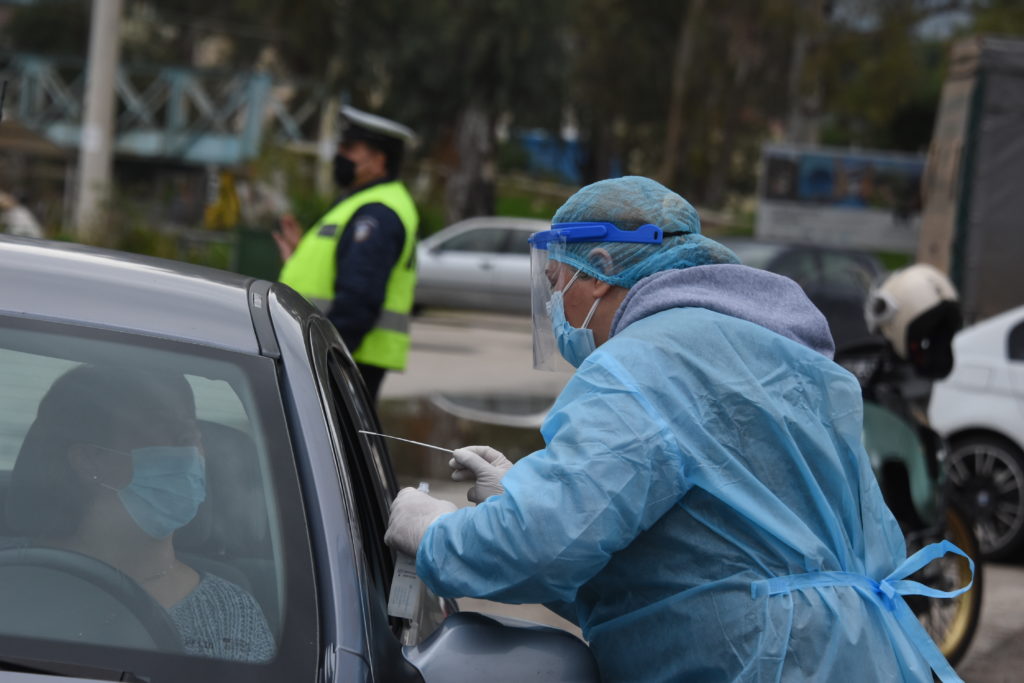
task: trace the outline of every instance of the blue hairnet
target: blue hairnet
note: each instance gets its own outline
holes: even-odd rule
[[[550,249],[550,258],[578,268],[584,273],[614,285],[629,288],[641,279],[657,272],[700,265],[740,262],[734,253],[724,246],[700,234],[700,220],[695,208],[682,197],[654,180],[636,175],[601,181],[583,187],[568,199],[553,216],[552,224],[594,221],[609,222],[623,230],[632,230],[649,223],[657,225],[666,233],[680,232],[684,234],[665,237],[661,244],[642,244],[615,242],[573,242]]]

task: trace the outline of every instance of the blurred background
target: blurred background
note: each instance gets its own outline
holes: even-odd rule
[[[654,176],[700,206],[707,232],[753,234],[760,196],[881,208],[912,222],[921,202],[917,187],[956,42],[972,36],[1024,35],[1024,7],[1015,0],[768,0],[761,2],[570,0],[543,2],[444,0],[225,0],[221,2],[118,0],[10,0],[0,3],[0,46],[7,83],[0,187],[31,211],[48,237],[92,241],[271,276],[278,265],[262,236],[289,207],[309,225],[336,199],[329,172],[337,107],[340,101],[402,121],[421,136],[404,174],[420,203],[423,237],[465,217],[496,214],[547,218],[578,185],[626,173]],[[113,55],[91,87],[114,91],[111,178],[83,178],[79,155],[100,137],[84,118],[90,27]],[[98,226],[81,225],[88,211],[78,187],[97,190],[108,211]],[[793,158],[793,145],[863,150],[860,154]],[[910,239],[879,242],[891,265],[905,261]],[[802,169],[798,183],[787,172],[794,163]]]
[[[330,176],[341,103],[402,121],[419,135],[402,171],[420,209],[419,279],[410,368],[386,377],[379,410],[385,431],[447,447],[486,442],[516,459],[544,445],[536,429],[569,376],[531,371],[528,234],[544,227],[556,208],[582,184],[630,173],[654,177],[698,206],[705,234],[729,244],[747,264],[792,276],[825,312],[839,346],[857,346],[869,338],[863,319],[864,296],[886,272],[917,261],[935,265],[957,285],[967,324],[999,318],[1008,341],[968,383],[979,395],[951,400],[1006,401],[1014,424],[980,434],[985,449],[1001,448],[1014,509],[993,555],[1016,563],[990,573],[982,629],[960,671],[973,680],[1017,680],[1024,656],[1003,645],[1024,632],[1019,596],[1024,528],[1024,345],[1024,229],[1024,3],[1019,0],[771,0],[726,2],[641,0],[373,0],[92,0],[0,0],[0,218],[5,232],[108,246],[276,279],[281,264],[271,234],[285,212],[309,226],[339,198]],[[445,483],[445,461],[420,449],[398,445],[391,450],[403,484],[425,479],[456,500],[465,490]],[[957,445],[962,433],[936,426]],[[1011,377],[998,387],[981,378]]]

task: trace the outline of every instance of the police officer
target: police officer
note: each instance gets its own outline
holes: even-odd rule
[[[303,235],[295,218],[289,214],[281,219],[281,230],[274,235],[284,263],[279,278],[319,307],[335,326],[355,359],[371,397],[375,400],[386,370],[404,370],[409,344],[409,319],[415,287],[415,240],[419,218],[411,196],[398,177],[406,146],[415,139],[410,129],[398,123],[345,105],[341,111],[343,131],[334,161],[334,179],[347,194]]]

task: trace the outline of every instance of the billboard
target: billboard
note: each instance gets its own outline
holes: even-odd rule
[[[920,184],[925,162],[925,156],[863,150],[830,149],[825,147],[780,145],[763,147],[756,230],[758,238],[792,242],[811,243],[859,249],[912,253],[916,252],[920,223],[921,201]]]

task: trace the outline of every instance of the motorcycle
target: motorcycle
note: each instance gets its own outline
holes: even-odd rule
[[[952,666],[962,659],[978,626],[983,588],[983,570],[978,542],[968,517],[953,501],[951,483],[947,475],[945,442],[927,424],[926,410],[928,383],[915,375],[909,364],[895,356],[886,342],[880,339],[865,342],[837,351],[836,361],[854,374],[861,384],[864,406],[864,444],[885,500],[904,532],[909,555],[928,544],[946,539],[953,543],[975,560],[972,590],[950,600],[908,595],[907,602]],[[966,559],[953,555],[947,555],[934,561],[910,578],[940,590],[955,590],[971,581],[970,567]]]

